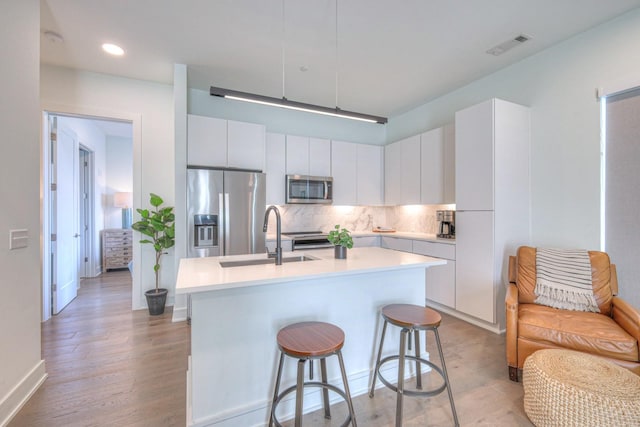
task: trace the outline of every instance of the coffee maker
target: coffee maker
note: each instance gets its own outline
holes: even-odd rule
[[[438,230],[437,237],[440,238],[455,239],[455,211],[451,210],[437,210],[436,213],[438,223]]]

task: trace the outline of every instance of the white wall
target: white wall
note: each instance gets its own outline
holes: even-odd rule
[[[2,154],[0,158],[0,198],[3,202],[0,218],[0,278],[1,299],[0,303],[0,341],[2,348],[0,352],[0,425],[4,425],[15,413],[46,376],[41,358],[40,333],[41,306],[40,279],[40,154],[39,124],[41,120],[38,95],[39,77],[39,57],[40,25],[38,0],[24,0],[19,2],[3,2],[0,17],[0,55],[2,62],[0,69],[0,127],[2,131]],[[29,237],[28,247],[12,250],[8,249],[9,233],[10,229],[27,229]]]
[[[105,216],[104,219],[104,228],[122,228],[122,209],[113,206],[113,195],[117,192],[133,192],[133,139],[127,138],[112,136],[106,136],[106,197],[104,203]]]
[[[173,90],[171,85],[148,82],[68,69],[59,67],[43,65],[41,69],[41,100],[44,106],[53,105],[62,110],[95,115],[101,117],[113,117],[133,121],[134,179],[134,208],[141,207],[149,208],[149,193],[153,192],[163,197],[167,205],[172,206],[174,201],[174,135]],[[133,307],[137,309],[147,307],[143,292],[154,287],[154,276],[153,272],[154,252],[150,245],[139,245],[137,232],[134,236],[134,260]],[[162,260],[161,279],[161,286],[170,290],[168,304],[172,304],[175,286],[175,275],[173,250]],[[139,218],[134,213],[134,221]]]
[[[93,152],[95,177],[94,182],[94,213],[95,229],[92,238],[92,257],[91,264],[93,268],[93,274],[98,275],[101,271],[101,249],[100,232],[104,227],[104,218],[106,191],[106,151],[105,144],[106,138],[103,132],[99,128],[95,126],[91,120],[79,118],[59,116],[58,121],[58,128],[67,127],[75,133],[78,138],[79,144],[85,147],[90,151]]]
[[[579,247],[597,250],[600,246],[600,182],[600,128],[599,107],[595,97],[595,89],[635,76],[640,75],[640,56],[637,51],[640,38],[640,10],[636,10],[563,42],[542,52],[398,117],[391,119],[388,126],[388,140],[392,141],[452,121],[455,111],[493,97],[497,97],[530,106],[532,114],[531,157],[532,181],[532,227],[533,243],[540,246]]]

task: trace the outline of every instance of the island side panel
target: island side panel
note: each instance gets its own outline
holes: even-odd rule
[[[239,426],[264,425],[268,419],[269,407],[274,384],[278,353],[276,338],[278,330],[291,323],[314,320],[333,323],[343,329],[346,337],[343,352],[352,395],[366,393],[372,377],[376,348],[382,326],[379,313],[381,307],[390,303],[408,303],[425,305],[425,267],[315,279],[192,294],[191,357],[191,403],[192,425]],[[296,360],[288,358],[285,363],[282,390],[295,382]],[[389,354],[397,352],[399,330],[389,327],[384,353]],[[336,357],[327,359],[330,382],[342,386]],[[293,406],[283,401],[281,419],[292,417]],[[312,398],[305,397],[305,410],[311,410],[320,404]]]

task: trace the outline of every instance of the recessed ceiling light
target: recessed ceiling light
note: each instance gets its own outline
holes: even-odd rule
[[[106,43],[102,44],[102,49],[106,52],[112,55],[117,56],[121,56],[124,54],[124,50],[120,47],[114,44]]]

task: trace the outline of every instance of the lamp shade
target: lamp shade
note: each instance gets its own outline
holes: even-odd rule
[[[114,195],[114,206],[120,208],[126,209],[131,208],[133,204],[132,199],[132,192],[116,192]]]

